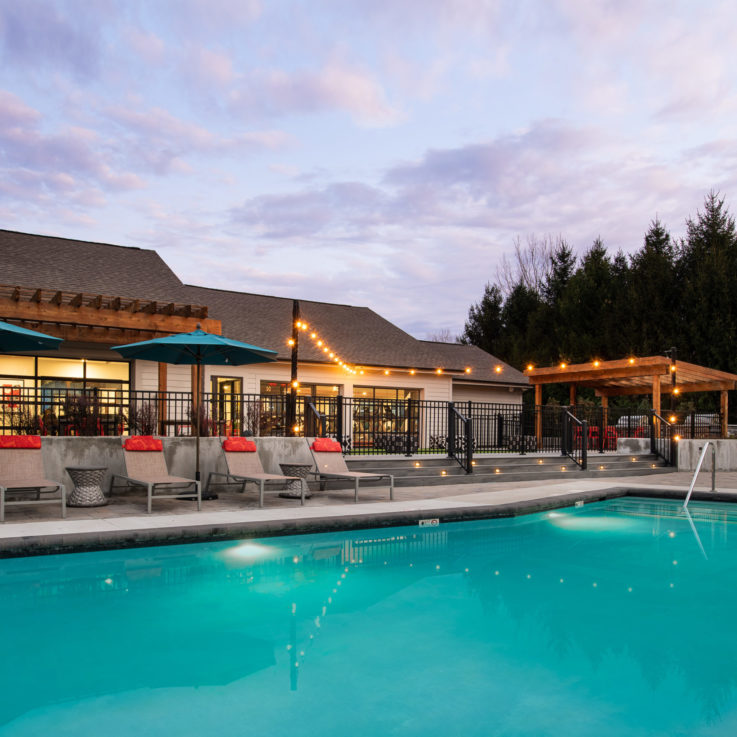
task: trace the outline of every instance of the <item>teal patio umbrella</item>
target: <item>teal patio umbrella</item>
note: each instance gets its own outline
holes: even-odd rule
[[[155,361],[164,363],[196,365],[196,390],[194,397],[199,396],[201,366],[205,364],[210,365],[243,365],[276,361],[277,351],[258,347],[201,330],[198,323],[197,329],[189,333],[176,334],[112,348],[126,358]],[[200,421],[199,403],[193,408],[196,442],[196,481],[200,480]]]
[[[62,340],[61,338],[54,337],[24,328],[5,322],[0,321],[0,353],[45,350],[57,350]]]

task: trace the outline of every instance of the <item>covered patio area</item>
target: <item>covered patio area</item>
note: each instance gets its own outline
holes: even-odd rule
[[[651,409],[661,421],[661,398],[664,393],[673,396],[696,392],[719,392],[720,398],[719,420],[721,437],[727,437],[728,391],[737,387],[737,375],[662,356],[632,357],[608,361],[595,361],[579,364],[568,364],[563,362],[555,366],[541,367],[528,366],[524,373],[535,390],[535,406],[542,405],[542,387],[547,384],[569,384],[569,404],[575,407],[579,388],[585,387],[592,388],[596,396],[600,397],[605,427],[610,397],[630,395],[651,395]],[[542,426],[539,418],[536,423],[536,434],[539,443],[542,439]]]

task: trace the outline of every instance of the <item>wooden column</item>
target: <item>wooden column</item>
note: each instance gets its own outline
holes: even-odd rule
[[[721,438],[728,438],[728,390],[721,390],[720,395],[721,428]]]
[[[542,411],[541,407],[542,403],[542,384],[535,384],[535,426],[536,444],[539,451],[542,447]]]
[[[606,429],[608,426],[608,395],[601,394],[601,402],[603,418],[604,433],[606,437]]]
[[[158,390],[159,394],[157,406],[158,432],[161,436],[166,435],[167,407],[166,393],[167,391],[167,369],[168,365],[165,363],[158,363]]]
[[[569,404],[573,406],[576,404],[577,388],[577,384],[570,384],[569,389]]]
[[[660,414],[661,410],[661,395],[660,386],[661,378],[659,374],[653,376],[652,391],[652,403],[653,409],[656,413]]]

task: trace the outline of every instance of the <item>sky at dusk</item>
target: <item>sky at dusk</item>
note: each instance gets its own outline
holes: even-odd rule
[[[0,0],[0,228],[156,249],[184,282],[210,287],[369,306],[417,337],[462,329],[470,304],[480,299],[502,256],[512,252],[515,238],[562,236],[581,254],[599,234],[610,251],[636,251],[651,220],[658,215],[674,236],[681,236],[709,190],[719,190],[735,212],[737,173],[737,6],[732,2],[552,0],[124,0]]]

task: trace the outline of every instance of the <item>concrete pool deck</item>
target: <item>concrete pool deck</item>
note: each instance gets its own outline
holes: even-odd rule
[[[255,495],[223,492],[217,500],[203,502],[203,511],[197,512],[193,502],[174,500],[156,500],[152,515],[145,514],[145,500],[140,497],[119,497],[103,508],[69,508],[66,520],[60,519],[54,507],[29,505],[9,508],[6,523],[0,526],[0,557],[9,557],[90,550],[316,532],[333,530],[417,524],[420,519],[450,521],[515,515],[572,505],[578,500],[590,501],[629,494],[683,497],[693,474],[686,472],[674,472],[669,474],[595,478],[515,482],[502,482],[424,487],[403,487],[395,490],[395,501],[389,501],[384,487],[368,488],[358,504],[352,501],[352,490],[337,490],[317,493],[302,507],[295,501],[268,494],[263,510],[256,507]],[[702,473],[696,487],[699,498],[737,502],[737,472],[719,472],[717,476],[717,494],[710,494],[711,475]]]

